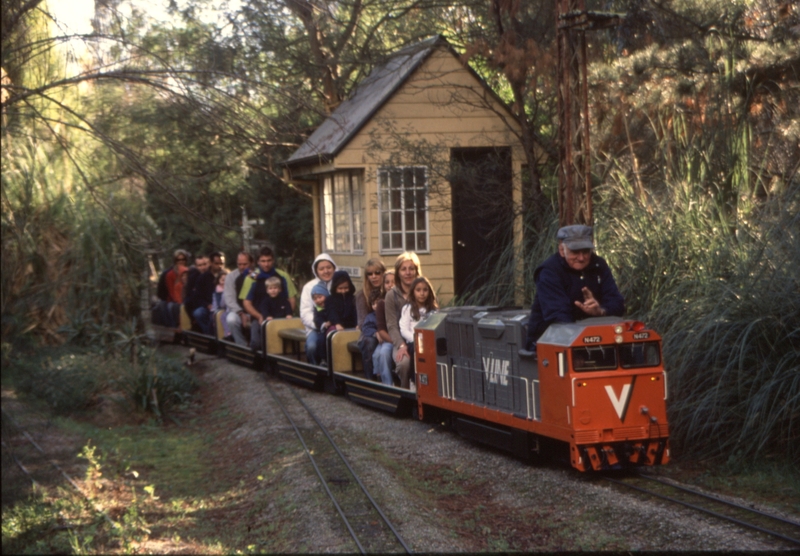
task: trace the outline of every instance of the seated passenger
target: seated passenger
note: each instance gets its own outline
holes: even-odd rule
[[[179,249],[174,252],[173,259],[173,266],[163,271],[159,277],[157,285],[157,295],[158,301],[152,311],[153,324],[165,326],[172,328],[177,328],[179,324],[179,312],[182,301],[182,285],[179,279],[179,269],[186,270],[189,255],[185,250]]]
[[[211,310],[213,305],[214,277],[210,270],[209,258],[205,256],[198,256],[195,261],[195,267],[189,270],[187,282],[184,292],[184,305],[187,311],[202,333],[208,335],[212,334],[212,327]]]
[[[407,303],[412,282],[421,274],[421,266],[418,256],[413,252],[405,252],[397,256],[395,263],[395,286],[386,293],[385,304],[387,328],[393,342],[393,358],[397,374],[399,376],[402,388],[409,388],[410,382],[413,372],[411,357],[407,345],[400,332],[399,323],[403,306]]]
[[[311,292],[315,285],[321,282],[327,288],[330,281],[336,268],[335,262],[329,255],[322,253],[316,257],[312,265],[312,271],[315,277],[314,279],[305,284],[302,290],[300,302],[300,317],[305,328],[306,338],[306,349],[308,362],[314,364],[319,364],[316,357],[318,343],[324,343],[324,338],[315,326],[314,322],[315,306],[311,296]],[[324,345],[322,347],[324,353]]]
[[[418,277],[412,282],[410,290],[409,301],[402,309],[399,325],[400,331],[403,338],[407,343],[409,355],[414,353],[414,327],[429,313],[438,309],[438,304],[435,298],[435,294],[431,285],[427,278],[423,277]],[[409,387],[412,391],[416,390],[415,383],[412,377]],[[413,371],[411,376],[414,376]]]
[[[394,288],[394,272],[390,271],[385,273],[380,295],[373,307],[376,315],[376,324],[377,332],[376,336],[379,342],[373,354],[373,372],[375,376],[380,377],[381,382],[386,385],[393,385],[392,371],[393,363],[392,359],[393,345],[392,340],[387,327],[384,298],[387,292]]]
[[[258,310],[261,314],[263,318],[262,322],[272,320],[276,318],[283,318],[292,319],[292,309],[288,299],[283,295],[281,278],[277,276],[269,277],[265,282],[267,295],[262,300]]]
[[[249,345],[243,331],[250,329],[250,316],[243,308],[239,297],[246,277],[250,274],[254,262],[252,255],[241,251],[237,256],[237,268],[229,274],[224,287],[223,295],[227,309],[226,320],[227,329],[233,337],[233,341],[237,344],[244,346]]]
[[[214,295],[213,294],[212,314],[215,314],[220,311],[224,311],[220,319],[223,329],[223,337],[229,336],[230,332],[227,326],[226,318],[227,314],[227,308],[225,303],[224,290],[225,284],[227,280],[227,270],[223,269],[217,277]]]
[[[263,298],[267,297],[266,280],[271,277],[277,277],[281,282],[282,286],[280,295],[285,298],[287,289],[284,279],[278,275],[274,268],[274,255],[270,247],[263,247],[260,252],[257,261],[259,271],[254,280],[252,275],[245,279],[242,290],[243,295],[250,284],[249,289],[243,302],[244,309],[252,317],[250,345],[251,349],[260,350],[262,341],[260,330],[260,325],[265,318],[257,308],[261,306]]]
[[[209,256],[210,264],[210,270],[214,276],[216,281],[223,272],[227,272],[224,266],[225,259],[223,254],[219,252],[214,252]]]
[[[340,330],[356,328],[357,322],[357,314],[354,295],[355,293],[355,288],[347,271],[339,270],[334,273],[331,283],[330,292],[330,298],[326,301],[326,306],[331,327]]]
[[[366,378],[372,379],[374,370],[372,361],[374,352],[378,344],[378,340],[374,333],[366,335],[363,330],[363,324],[366,317],[374,311],[370,299],[372,291],[380,292],[385,272],[385,264],[379,259],[369,259],[365,265],[364,272],[363,288],[356,293],[357,326],[362,332],[357,343],[362,356],[363,369]]]
[[[618,289],[610,269],[605,260],[593,253],[593,228],[585,225],[573,225],[560,228],[557,233],[558,251],[534,270],[534,280],[536,284],[536,293],[528,323],[526,349],[535,352],[537,340],[552,323],[572,323],[589,317],[606,315],[621,316],[625,313],[624,299]]]
[[[331,325],[330,321],[328,317],[327,302],[330,295],[326,286],[322,282],[315,284],[312,289],[311,294],[314,306],[314,325],[318,334],[324,339]],[[326,348],[324,341],[318,341],[314,346],[313,360],[314,364],[324,364]],[[309,362],[311,362],[310,354],[306,353],[309,355]]]

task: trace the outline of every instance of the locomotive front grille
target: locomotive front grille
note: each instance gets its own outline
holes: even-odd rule
[[[638,426],[634,427],[621,427],[613,430],[613,435],[615,440],[640,439],[648,437],[645,427]]]
[[[574,436],[576,444],[580,444],[595,443],[600,442],[601,438],[600,431],[594,430],[587,431],[576,431]]]

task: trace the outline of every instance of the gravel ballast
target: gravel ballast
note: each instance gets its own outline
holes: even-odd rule
[[[678,551],[701,550],[774,550],[788,547],[781,543],[668,503],[643,499],[557,464],[527,463],[506,454],[477,445],[436,424],[398,418],[354,404],[343,397],[298,388],[298,393],[326,426],[354,468],[414,552],[439,552],[613,550]],[[295,388],[283,382],[215,358],[207,358],[198,365],[206,391],[215,393],[208,402],[235,411],[234,430],[223,431],[228,420],[221,421],[217,434],[225,452],[216,465],[235,465],[246,480],[253,476],[266,477],[249,499],[247,531],[264,531],[264,523],[273,524],[266,538],[252,539],[259,549],[269,552],[353,552],[355,547],[323,490],[289,423],[268,392],[267,382],[276,389]]]

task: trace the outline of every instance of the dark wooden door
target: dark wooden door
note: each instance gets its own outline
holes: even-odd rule
[[[455,295],[461,297],[476,292],[492,283],[492,278],[506,273],[497,272],[504,250],[512,248],[513,232],[513,209],[511,153],[510,148],[465,148],[451,150],[452,221],[453,225],[454,277]]]

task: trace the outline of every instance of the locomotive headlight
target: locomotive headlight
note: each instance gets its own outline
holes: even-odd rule
[[[622,334],[623,330],[623,328],[621,325],[617,325],[614,329],[615,334]]]
[[[618,334],[618,335],[615,336],[615,342],[619,344],[621,344],[623,341],[623,336]]]
[[[423,336],[422,332],[417,334],[417,340],[418,352],[421,356],[424,353]]]

